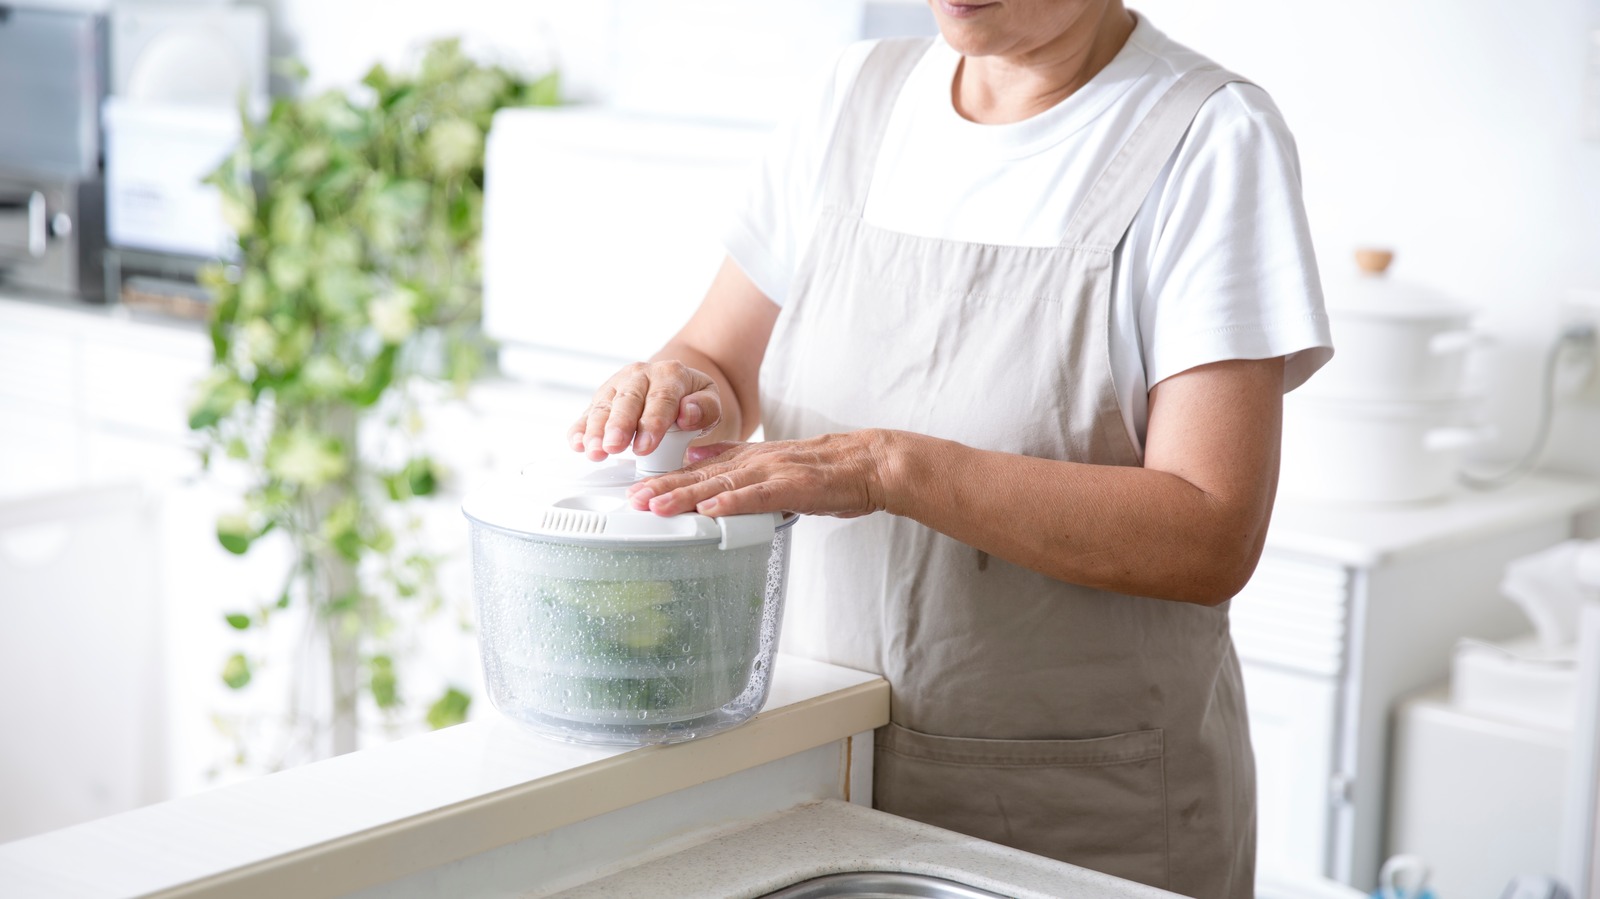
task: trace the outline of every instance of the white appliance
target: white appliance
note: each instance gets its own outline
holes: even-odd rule
[[[497,114],[487,142],[484,229],[484,327],[500,345],[500,368],[512,376],[591,391],[624,364],[648,357],[685,322],[701,300],[724,255],[718,238],[768,137],[765,126],[673,120],[602,109],[570,107],[504,110]]]
[[[201,182],[240,140],[240,107],[256,112],[265,108],[267,88],[267,21],[263,9],[253,7],[136,4],[117,8],[111,23],[111,92],[102,111],[106,137],[107,231],[114,247],[200,257],[230,254],[234,238],[223,219],[218,191]]]
[[[1496,896],[1515,877],[1526,874],[1556,875],[1559,871],[1562,819],[1573,740],[1571,720],[1565,728],[1532,725],[1461,709],[1437,691],[1406,700],[1397,707],[1389,836],[1390,851],[1417,855],[1430,861],[1438,896]]]

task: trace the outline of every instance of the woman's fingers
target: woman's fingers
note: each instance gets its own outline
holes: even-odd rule
[[[583,448],[590,460],[597,461],[605,458],[607,454],[603,447],[603,438],[605,426],[611,411],[611,397],[615,391],[608,386],[593,401],[586,415]]]
[[[709,376],[672,359],[655,362],[631,364],[615,375],[595,393],[588,410],[568,431],[568,440],[574,450],[584,451],[591,460],[598,461],[632,447],[635,453],[643,455],[659,446],[662,436],[675,423],[685,430],[700,430],[712,427],[721,420],[721,404],[717,386]]]
[[[647,396],[654,391],[647,367],[637,363],[627,367],[614,380],[609,414],[606,418],[601,436],[601,446],[607,454],[623,452],[633,439],[646,403]]]
[[[664,515],[669,515],[696,510],[703,504],[728,491],[744,486],[744,481],[758,474],[749,470],[726,470],[708,474],[701,480],[672,490],[650,500],[648,506],[651,511]]]
[[[694,384],[690,369],[677,363],[658,363],[654,368],[651,383],[644,407],[637,423],[638,432],[634,442],[634,452],[640,455],[648,453],[658,445],[662,437],[680,415],[680,405],[685,395],[693,390]]]
[[[879,432],[860,431],[803,440],[707,447],[702,449],[722,451],[716,456],[696,463],[684,470],[642,481],[630,488],[628,495],[633,506],[667,516],[695,510],[713,516],[753,512],[786,511],[852,517],[878,511],[885,507],[877,464]]]
[[[722,455],[732,449],[744,445],[739,443],[726,441],[700,446],[691,445],[688,449],[686,460],[686,464],[691,466],[701,462],[715,458]]]

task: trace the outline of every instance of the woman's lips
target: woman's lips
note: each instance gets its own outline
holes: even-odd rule
[[[939,8],[945,15],[957,18],[965,18],[975,16],[984,10],[997,4],[992,2],[986,3],[971,3],[951,2],[951,0],[937,0]]]

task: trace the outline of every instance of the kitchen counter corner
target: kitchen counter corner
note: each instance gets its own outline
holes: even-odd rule
[[[6,844],[0,845],[0,895],[65,897],[336,896],[388,882],[872,730],[888,721],[888,683],[873,675],[785,655],[777,663],[771,696],[760,714],[742,726],[695,742],[634,748],[573,745],[535,736],[496,716]]]

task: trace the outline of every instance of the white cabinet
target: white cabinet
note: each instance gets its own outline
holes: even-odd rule
[[[1373,889],[1384,843],[1390,712],[1397,699],[1446,677],[1452,648],[1459,637],[1502,638],[1529,629],[1519,610],[1498,594],[1504,564],[1574,535],[1581,515],[1600,506],[1600,483],[1536,476],[1499,492],[1465,495],[1434,505],[1359,508],[1283,502],[1276,512],[1267,547],[1254,579],[1231,604],[1232,627],[1245,678],[1259,785],[1258,868],[1264,873],[1330,877],[1364,890]]]
[[[1260,801],[1258,812],[1258,857],[1264,866],[1304,873],[1323,872],[1331,825],[1329,798],[1338,718],[1338,682],[1272,666],[1246,663],[1244,669]]]
[[[123,485],[45,495],[26,500],[0,501],[0,683],[6,684],[6,736],[0,747],[0,842],[129,809],[163,798],[160,668],[161,642],[154,545],[157,510],[152,498],[136,487]]]
[[[210,344],[201,328],[192,324],[137,321],[103,308],[0,297],[0,509],[15,526],[8,542],[29,541],[47,530],[73,536],[49,555],[47,569],[24,565],[0,550],[0,631],[31,636],[0,660],[7,682],[36,684],[17,711],[40,737],[12,747],[19,754],[44,753],[55,761],[48,774],[33,783],[49,795],[12,803],[0,826],[12,836],[121,810],[210,786],[206,773],[226,749],[208,718],[228,695],[218,676],[232,633],[223,620],[224,612],[248,608],[281,580],[281,559],[231,556],[214,540],[215,517],[238,499],[203,478],[186,420],[190,391],[210,365]],[[122,762],[112,766],[96,753],[120,754]],[[17,754],[15,771],[35,767]],[[127,496],[140,498],[136,514]]]

